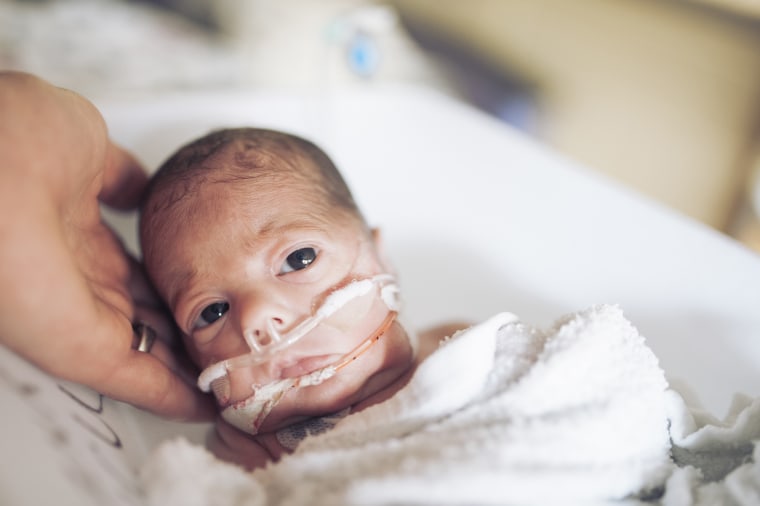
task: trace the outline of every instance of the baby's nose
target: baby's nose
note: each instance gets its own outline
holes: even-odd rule
[[[282,295],[278,298],[278,293],[262,293],[260,291],[253,290],[237,301],[240,330],[247,345],[251,351],[260,351],[280,340],[280,336],[294,323],[296,316],[286,298]]]
[[[254,327],[245,328],[243,332],[244,338],[252,351],[262,351],[267,347],[281,341],[281,336],[285,326],[285,320],[278,316],[270,316],[259,320]]]

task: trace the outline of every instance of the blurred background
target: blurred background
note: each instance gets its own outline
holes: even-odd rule
[[[321,93],[351,86],[423,85],[458,98],[579,162],[663,204],[732,236],[760,253],[760,1],[754,0],[392,0],[382,3],[357,0],[84,0],[32,1],[0,0],[0,68],[27,70],[96,100],[116,96],[135,96],[181,90],[270,90]]]

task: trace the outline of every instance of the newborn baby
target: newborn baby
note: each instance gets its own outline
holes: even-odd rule
[[[201,390],[214,392],[221,414],[207,443],[218,457],[252,470],[295,448],[301,436],[328,428],[341,417],[387,399],[404,386],[419,362],[460,325],[441,326],[413,337],[395,319],[399,310],[398,286],[383,254],[378,230],[368,227],[341,175],[327,155],[313,143],[289,134],[263,129],[242,128],[216,131],[181,148],[158,169],[147,191],[141,208],[140,235],[144,264],[154,286],[172,312],[192,359],[202,370],[198,383]]]

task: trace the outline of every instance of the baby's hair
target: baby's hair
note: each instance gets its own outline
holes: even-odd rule
[[[154,175],[143,197],[142,212],[149,214],[171,207],[206,182],[267,179],[275,183],[294,177],[308,184],[310,189],[318,192],[328,205],[341,209],[363,222],[363,218],[344,179],[328,155],[312,142],[292,134],[273,130],[254,128],[235,128],[214,131],[181,147],[162,164]],[[224,154],[232,154],[233,163],[220,164],[217,159]],[[161,193],[161,202],[155,202],[150,198]]]

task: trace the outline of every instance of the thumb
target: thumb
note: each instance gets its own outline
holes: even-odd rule
[[[123,210],[131,209],[137,206],[148,180],[147,174],[139,162],[128,152],[113,143],[109,143],[103,175],[102,187],[99,196],[100,201],[116,209]]]

